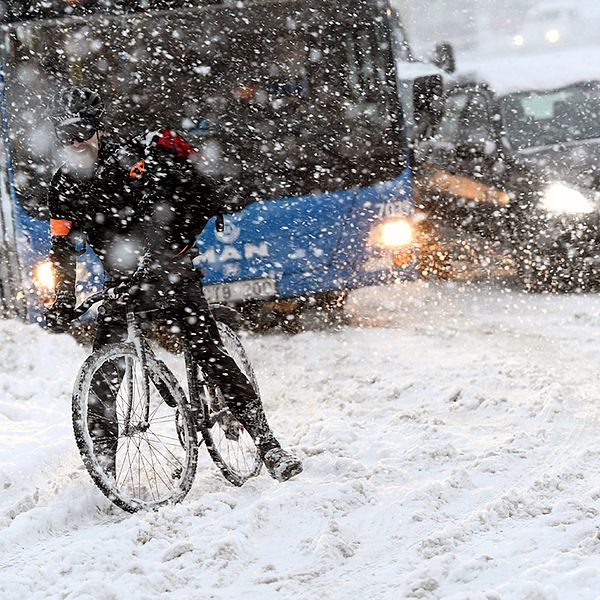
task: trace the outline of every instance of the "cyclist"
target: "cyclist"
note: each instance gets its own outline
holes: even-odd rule
[[[48,104],[57,139],[64,151],[65,161],[52,178],[48,194],[51,234],[51,259],[56,279],[56,299],[46,310],[47,325],[55,331],[65,331],[71,321],[75,302],[75,239],[83,234],[102,262],[112,284],[123,284],[145,308],[162,305],[173,329],[189,341],[193,355],[213,381],[217,382],[231,411],[252,436],[270,475],[282,482],[302,471],[302,461],[280,446],[269,426],[260,400],[248,380],[225,350],[193,266],[189,250],[211,217],[227,209],[211,182],[194,167],[195,150],[180,136],[167,128],[126,142],[107,132],[103,101],[98,93],[86,87],[72,86],[57,93]],[[95,446],[109,467],[114,468],[118,434],[114,397],[107,407],[107,398],[111,398],[111,390],[98,381],[96,387],[97,407],[90,407],[90,419],[94,420]],[[94,350],[108,343],[126,339],[125,314],[108,312],[99,318],[94,343]]]

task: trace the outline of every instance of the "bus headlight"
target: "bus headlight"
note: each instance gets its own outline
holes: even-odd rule
[[[40,293],[46,295],[54,292],[56,283],[53,268],[51,262],[46,260],[36,264],[33,270],[33,280],[36,287]]]
[[[406,219],[400,218],[391,219],[379,224],[371,231],[370,240],[371,245],[391,250],[400,250],[411,244],[413,240],[413,229],[410,223]]]
[[[549,212],[555,214],[585,214],[594,212],[595,206],[593,200],[587,197],[578,190],[572,187],[559,183],[555,183],[546,189],[543,194],[541,200],[541,206]]]

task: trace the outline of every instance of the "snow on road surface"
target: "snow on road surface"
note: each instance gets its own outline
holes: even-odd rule
[[[144,514],[129,515],[115,508],[97,491],[81,465],[70,427],[70,387],[85,353],[68,336],[52,336],[34,327],[6,321],[0,323],[0,599],[32,599],[350,599],[442,598],[447,599],[592,599],[600,594],[600,296],[530,296],[491,288],[419,283],[357,292],[348,303],[355,323],[338,331],[312,331],[293,336],[279,334],[249,335],[245,340],[261,384],[267,412],[278,435],[305,458],[305,473],[283,485],[262,474],[241,488],[233,488],[218,473],[203,449],[196,484],[183,504]]]

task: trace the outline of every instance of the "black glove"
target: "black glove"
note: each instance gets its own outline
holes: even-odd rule
[[[70,323],[74,317],[75,299],[73,295],[69,293],[59,293],[56,298],[55,302],[51,305],[45,308],[44,312],[48,329],[53,332],[58,333],[63,333],[68,330]]]
[[[156,280],[156,273],[153,269],[153,261],[151,253],[147,252],[134,273],[129,277],[127,281],[117,286],[116,290],[120,292],[120,288],[125,287],[127,295],[122,297],[127,301],[133,298],[140,299],[146,289],[146,286]]]

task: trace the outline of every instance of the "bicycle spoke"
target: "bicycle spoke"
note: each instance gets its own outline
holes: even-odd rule
[[[133,473],[134,471],[133,467],[132,460],[128,452],[127,456],[130,468],[129,469],[128,473],[130,476],[132,488],[133,491],[135,491],[135,483],[133,479]],[[135,456],[134,454],[133,461],[135,461]]]
[[[127,463],[123,460],[120,468],[116,478],[115,479],[115,480],[118,486],[119,485],[120,477],[126,464]],[[125,438],[126,440],[127,449],[125,450],[125,454],[128,455],[130,442],[130,438]]]
[[[163,397],[158,396],[160,397],[160,401],[157,405],[152,414],[149,414],[148,421],[149,422],[153,420],[154,416],[158,410],[163,404],[164,402],[162,398]]]
[[[165,448],[170,455],[171,453],[171,455],[175,461],[175,464],[180,467],[182,465],[178,457],[165,446]],[[156,437],[155,433],[149,430],[148,433],[150,433]],[[165,458],[164,456],[165,460],[169,460],[166,456]],[[178,448],[182,447],[179,445],[177,445]]]
[[[174,440],[171,442],[164,442],[162,443],[166,446],[173,446],[176,448],[181,448],[181,444],[180,444],[178,439],[170,436],[171,435],[165,435],[161,433],[152,432],[155,436],[160,438],[164,438],[168,440]]]
[[[147,445],[150,453],[150,459],[147,458],[143,459],[152,464],[152,471],[154,475],[154,480],[157,491],[157,494],[159,494],[158,487],[158,478],[162,482],[164,486],[168,491],[172,491],[173,487],[173,483],[169,483],[169,476],[161,462],[157,461],[164,473],[167,478],[167,482],[162,478],[158,472],[155,466],[154,457],[155,451],[147,438],[143,436],[143,439]]]
[[[150,431],[159,443],[163,445],[165,452],[158,450],[145,434],[138,439],[128,438],[135,445],[135,453],[132,457],[128,457],[130,470],[137,472],[131,474],[130,478],[134,495],[136,486],[134,475],[137,474],[137,481],[138,495],[141,495],[142,473],[144,473],[154,501],[161,496],[159,480],[167,490],[171,491],[174,485],[169,482],[170,476],[165,467],[163,460],[172,468],[181,469],[182,465],[180,459],[166,446],[170,445],[176,448],[181,448],[177,438],[161,433]],[[174,416],[165,417],[165,422],[174,422]],[[144,443],[151,457],[145,457]],[[161,469],[164,478],[157,470]],[[135,387],[139,390],[139,381]],[[139,408],[139,403],[135,403],[136,408]],[[129,443],[127,451],[129,453]],[[131,414],[135,416],[135,412]],[[137,470],[135,467],[137,462]]]
[[[152,446],[146,438],[146,441],[149,447],[151,454],[155,453],[159,455],[159,456],[163,456],[161,453],[154,448],[154,450]],[[169,475],[165,469],[164,466],[160,460],[158,460],[158,463],[163,471],[163,472],[167,478],[167,480],[170,478]],[[171,486],[166,482],[155,472],[156,473],[154,474],[159,476],[161,480],[168,489],[172,489],[172,484]],[[181,464],[178,464],[177,467],[181,467]]]
[[[256,449],[253,442],[249,441],[249,434],[241,427],[237,432],[238,438],[234,441],[227,438],[226,432],[228,427],[240,427],[236,421],[227,424],[217,421],[211,429],[215,445],[226,464],[242,476],[255,472],[256,466]],[[230,413],[225,415],[233,419]]]
[[[153,500],[155,500],[154,493],[152,490],[151,480],[146,467],[146,460],[141,450],[141,446],[143,442],[143,439],[140,439],[140,455],[143,467],[146,474],[146,478],[148,482],[150,492]],[[155,483],[158,496],[159,495],[158,486],[156,483],[156,474],[155,477]],[[141,490],[140,493],[141,496]],[[141,481],[141,476],[140,479]]]
[[[151,419],[152,422],[167,422],[173,419],[175,415],[174,414],[167,414],[160,416],[153,416]],[[169,406],[169,410],[174,410],[170,408]]]
[[[140,449],[134,438],[130,437],[131,444],[134,446],[133,458],[132,456],[129,461],[130,465],[130,475],[132,486],[132,491],[135,497],[135,483],[134,476],[136,473],[135,465],[137,460],[139,466],[139,459]],[[137,496],[139,497],[139,469],[138,472],[138,492]]]
[[[140,493],[140,487],[139,466],[140,456],[141,450],[135,439],[129,436],[130,444],[134,446],[133,456],[128,456],[128,460],[130,467],[129,471],[131,483],[131,486],[133,497],[139,497]],[[136,495],[136,483],[133,476],[137,473],[138,491]],[[137,461],[138,467],[136,472],[135,466]]]
[[[103,370],[102,367],[105,365],[101,365],[103,366],[97,371],[101,376],[106,384],[110,389],[110,390],[115,398],[118,395],[119,389],[117,387],[115,392],[115,387],[113,383],[107,378],[106,374]],[[103,401],[99,398],[100,402],[102,402]]]

